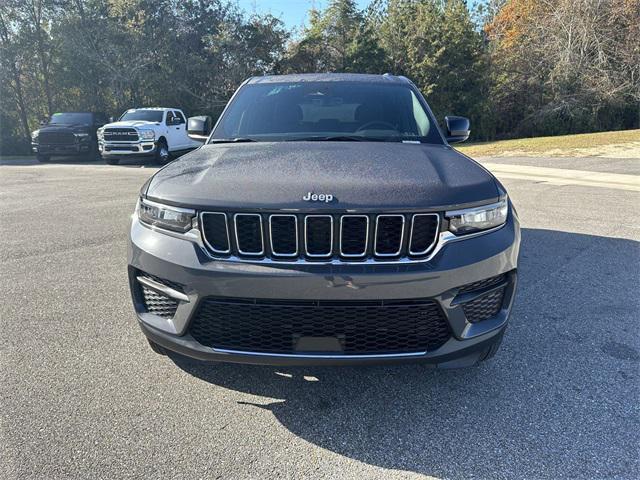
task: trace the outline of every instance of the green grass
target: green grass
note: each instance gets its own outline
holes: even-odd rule
[[[625,159],[630,156],[640,158],[640,130],[627,130],[623,131],[617,131],[547,137],[526,138],[491,142],[463,144],[455,147],[469,156],[605,156],[614,157],[621,154]]]
[[[32,155],[0,155],[0,159],[5,161],[16,160],[31,159],[35,158],[35,155],[31,154]]]

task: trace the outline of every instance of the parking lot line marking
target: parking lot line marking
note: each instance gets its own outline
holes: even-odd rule
[[[521,179],[535,181],[557,185],[573,185],[615,189],[633,191],[640,191],[640,176],[636,175],[589,171],[542,167],[516,165],[491,163],[481,163],[499,178]]]

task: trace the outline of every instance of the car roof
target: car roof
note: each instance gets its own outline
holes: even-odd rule
[[[406,77],[387,74],[380,75],[372,74],[338,73],[308,73],[305,74],[269,75],[258,77],[252,77],[247,80],[245,84],[272,83],[286,83],[309,82],[351,82],[374,83],[395,83],[410,84],[411,82]]]
[[[125,111],[138,110],[149,110],[166,111],[170,111],[181,110],[180,108],[174,107],[136,107],[128,109]]]

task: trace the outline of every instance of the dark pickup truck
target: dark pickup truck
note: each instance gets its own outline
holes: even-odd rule
[[[91,159],[100,159],[100,155],[98,150],[97,129],[109,122],[106,115],[102,113],[78,112],[65,112],[61,113],[54,113],[49,120],[43,123],[39,130],[32,132],[32,151],[37,154],[37,159],[41,162],[48,162],[52,156],[81,156]]]

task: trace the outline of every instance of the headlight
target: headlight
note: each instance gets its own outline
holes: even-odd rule
[[[97,133],[97,136],[98,140],[103,140],[104,138],[104,130],[103,128],[99,128],[96,133]]]
[[[39,131],[40,130],[36,130],[31,133],[31,137],[33,141],[36,141],[38,139]]]
[[[457,235],[461,235],[489,229],[502,225],[506,222],[508,211],[508,199],[505,197],[498,202],[483,206],[460,210],[446,212],[446,216],[449,220],[449,230]]]
[[[150,225],[178,232],[186,232],[192,228],[192,221],[196,214],[195,210],[181,208],[169,206],[146,200],[140,200],[138,208],[138,216],[141,222]]]
[[[155,132],[152,130],[139,130],[139,133],[140,139],[145,140],[154,140],[155,138]]]

